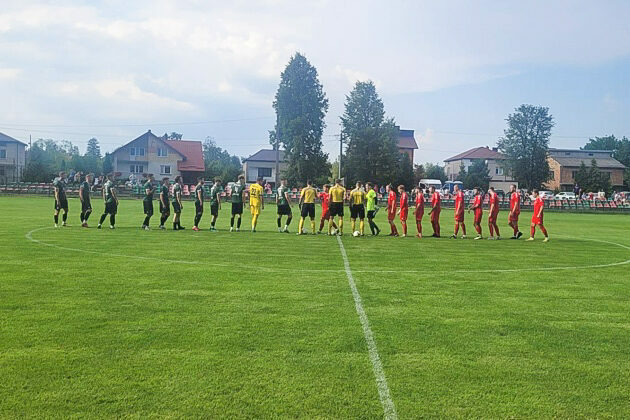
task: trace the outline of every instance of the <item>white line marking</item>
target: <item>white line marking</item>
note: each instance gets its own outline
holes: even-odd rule
[[[38,244],[63,250],[85,253],[90,253],[106,257],[105,256],[156,261],[166,263],[199,264],[215,266],[229,267],[233,264],[226,263],[204,262],[195,261],[175,260],[162,258],[113,253],[74,248],[57,245],[33,238],[32,234],[39,231],[55,229],[52,227],[42,227],[31,230],[24,236],[28,240]],[[430,275],[445,275],[457,273],[502,273],[525,272],[555,271],[560,270],[576,270],[606,268],[630,264],[630,259],[627,260],[603,264],[575,266],[539,267],[508,269],[484,269],[452,270],[432,271]],[[376,269],[372,270],[354,270],[355,273],[383,273],[418,274],[427,273],[427,270],[383,270]],[[630,250],[629,246],[609,241],[586,238],[581,238],[559,235],[554,235],[570,239],[603,243],[612,245]],[[261,266],[260,269],[270,272],[289,271],[294,272],[294,268],[270,267]],[[299,269],[303,272],[332,273],[337,273],[343,270],[319,269]]]
[[[350,288],[354,299],[355,307],[361,323],[376,381],[380,400],[384,410],[384,418],[393,420],[397,419],[397,415],[394,403],[391,397],[390,392],[372,331],[369,324],[369,321],[362,304],[362,300],[355,283],[344,246],[340,237],[338,235],[337,240],[343,258],[344,266]]]

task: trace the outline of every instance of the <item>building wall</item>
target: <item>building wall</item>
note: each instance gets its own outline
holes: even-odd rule
[[[114,164],[114,172],[121,172],[121,178],[126,179],[130,176],[130,165],[134,164],[143,165],[143,173],[152,173],[157,180],[167,176],[172,179],[181,174],[177,168],[178,162],[182,159],[180,155],[160,142],[150,138],[147,145],[147,141],[139,140],[131,143],[118,150],[113,154]],[[145,147],[145,156],[132,156],[130,153],[130,147]],[[171,169],[171,174],[166,174],[161,171],[161,165],[170,165]],[[167,156],[158,156],[158,148],[162,148],[167,150]],[[142,173],[135,173],[138,178],[142,177]]]
[[[408,155],[411,163],[413,164],[414,154],[414,149],[406,148],[399,148],[399,151],[402,155],[403,153]]]
[[[271,176],[263,177],[264,181],[273,184],[275,183],[276,174],[275,167],[275,162],[249,161],[243,162],[243,171],[245,175],[247,183],[255,183],[258,177],[258,168],[271,168]],[[286,168],[288,166],[285,162],[279,162],[279,168],[281,174]]]
[[[0,145],[0,150],[5,150],[6,154],[6,158],[0,158],[0,183],[17,182],[21,181],[23,172],[25,167],[26,156],[25,145],[17,142],[2,142]]]
[[[560,189],[561,171],[561,167],[558,162],[553,159],[549,158],[548,161],[551,175],[551,179],[543,185],[547,188],[551,190]]]

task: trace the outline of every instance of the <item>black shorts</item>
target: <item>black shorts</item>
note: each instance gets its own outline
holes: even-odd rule
[[[350,208],[351,215],[351,219],[355,219],[357,218],[364,219],[365,217],[365,209],[364,205],[360,204],[359,205],[355,204],[352,204]]]
[[[196,200],[195,203],[195,210],[196,214],[202,214],[204,209],[203,206],[203,205],[200,201]]]
[[[279,204],[277,207],[277,214],[280,215],[292,215],[292,211],[290,206],[287,204]]]
[[[315,204],[313,203],[303,203],[301,209],[301,217],[305,218],[308,217],[312,219],[315,217]]]
[[[115,215],[117,212],[117,205],[116,201],[112,200],[113,201],[106,202],[105,205],[105,209],[104,213],[106,214]]]
[[[210,212],[212,216],[218,216],[219,208],[219,207],[218,203],[211,203],[210,208]]]
[[[160,202],[160,213],[164,215],[165,214],[170,214],[170,206],[169,202],[166,202],[166,206],[161,200]]]
[[[66,197],[64,197],[59,200],[60,201],[55,200],[55,204],[54,209],[58,211],[59,210],[63,209],[67,210],[68,208],[68,202]]]
[[[174,201],[172,202],[173,212],[176,213],[180,213],[181,211],[181,207],[178,201]]]
[[[331,217],[339,216],[342,217],[344,216],[344,203],[342,202],[331,202],[329,206],[330,216]]]
[[[232,203],[232,209],[231,211],[232,215],[242,215],[243,211],[243,204],[242,202],[240,203]]]
[[[144,214],[148,216],[152,216],[154,212],[153,201],[147,200],[143,200],[143,204]]]
[[[81,202],[82,208],[81,212],[82,211],[84,213],[88,211],[90,212],[92,211],[91,202],[88,200]]]
[[[373,219],[375,216],[376,212],[373,210],[371,210],[367,212],[367,218],[369,219]]]

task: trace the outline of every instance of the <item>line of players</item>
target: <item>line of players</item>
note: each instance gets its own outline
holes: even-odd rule
[[[355,236],[363,236],[366,213],[372,235],[379,235],[381,231],[374,220],[379,208],[377,204],[377,194],[373,184],[357,182],[355,188],[348,193],[341,183],[337,178],[333,186],[325,185],[319,194],[310,181],[301,189],[298,205],[300,209],[300,218],[297,235],[304,234],[304,222],[310,218],[311,234],[322,233],[324,226],[328,221],[328,235],[343,235],[344,203],[349,202],[352,231]],[[181,213],[183,209],[181,176],[176,176],[171,195],[169,178],[163,178],[159,191],[160,229],[165,229],[165,224],[170,216],[171,202],[173,210],[173,230],[183,230],[181,223]],[[394,222],[398,215],[402,226],[402,238],[407,236],[407,221],[409,213],[409,196],[403,185],[399,185],[397,191],[389,184],[387,188],[387,219],[390,226],[390,236],[399,236],[398,228]],[[278,232],[288,233],[292,217],[291,201],[286,179],[282,179],[276,195]],[[230,231],[240,231],[246,190],[245,178],[241,175],[231,188],[230,199],[232,207],[231,212]],[[104,211],[96,227],[100,228],[109,214],[111,230],[115,228],[115,218],[119,202],[113,182],[113,175],[108,173],[103,188]],[[256,183],[249,187],[249,206],[252,217],[251,230],[255,233],[259,216],[264,208],[263,178],[259,178]],[[55,194],[55,206],[54,221],[57,228],[59,213],[63,209],[62,226],[66,225],[68,205],[65,189],[65,172],[61,172],[53,183]],[[499,197],[491,186],[488,192],[488,215],[489,239],[501,239],[497,221],[499,210]],[[530,227],[530,240],[534,240],[536,226],[544,234],[544,242],[550,240],[543,222],[544,202],[537,190],[533,190],[534,210]],[[462,238],[466,238],[465,213],[465,198],[463,192],[455,185],[455,229],[451,238],[456,238],[461,228]],[[520,196],[513,184],[510,189],[510,201],[508,224],[514,230],[511,239],[519,239],[522,235],[518,226],[520,211]],[[82,206],[81,225],[86,228],[92,210],[89,186],[93,183],[93,174],[88,174],[79,188],[79,196]],[[141,229],[149,230],[150,220],[154,213],[153,202],[156,189],[152,175],[148,175],[144,185],[145,195],[143,203],[145,217]],[[434,237],[440,237],[441,196],[433,186],[428,189],[431,201],[429,215]],[[480,188],[473,188],[474,200],[467,210],[474,213],[473,227],[478,235],[473,239],[482,239],[483,196]],[[211,231],[216,231],[216,223],[221,207],[222,181],[216,178],[210,191]],[[203,178],[199,178],[195,191],[195,215],[192,229],[198,232],[206,201]],[[414,212],[417,232],[416,237],[422,238],[422,221],[425,210],[424,191],[417,186],[413,191],[415,195],[415,208]],[[316,232],[315,213],[316,198],[321,202],[322,210],[319,227]],[[286,215],[284,227],[281,220]],[[358,230],[355,224],[359,219]]]

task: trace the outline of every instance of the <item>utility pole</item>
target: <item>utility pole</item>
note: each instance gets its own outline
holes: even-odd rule
[[[340,131],[339,138],[340,141],[339,146],[340,146],[339,151],[339,179],[343,179],[342,172],[342,163],[343,143],[343,135],[342,131]]]
[[[276,189],[278,188],[279,178],[279,141],[280,133],[279,126],[280,125],[276,124],[277,129],[276,130],[275,157],[275,183],[274,188]]]

